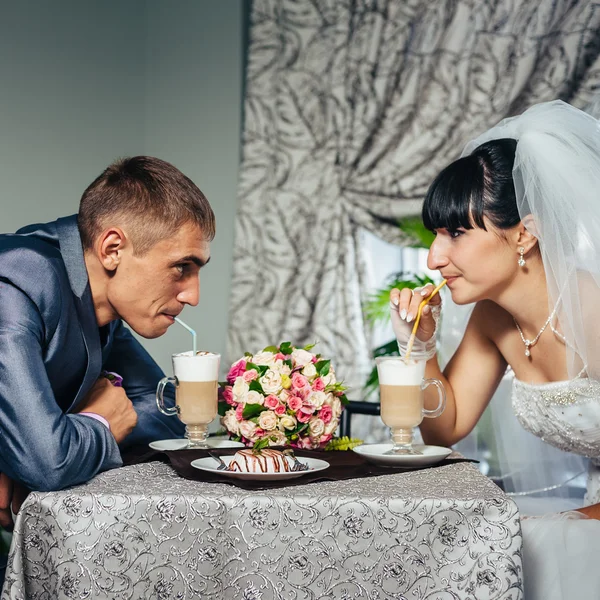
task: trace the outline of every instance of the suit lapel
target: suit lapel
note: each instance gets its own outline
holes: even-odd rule
[[[100,374],[102,362],[99,331],[93,305],[93,301],[83,254],[83,250],[75,216],[57,219],[56,225],[60,249],[66,268],[73,293],[75,306],[82,332],[83,339],[86,349],[86,368],[83,380],[73,402],[67,412],[71,411],[78,404],[94,383]]]

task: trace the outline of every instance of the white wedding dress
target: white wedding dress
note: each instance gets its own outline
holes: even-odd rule
[[[600,520],[580,518],[580,513],[555,513],[522,520],[525,600],[585,600],[600,599]],[[572,380],[539,385],[513,380],[512,404],[515,415],[523,427],[545,442],[561,450],[585,456],[589,459],[587,492],[583,504],[600,503],[600,383],[579,377]],[[539,513],[552,508],[552,498],[515,498],[523,513],[537,501],[543,509],[531,511]],[[556,497],[555,508],[565,510],[564,499]],[[535,464],[536,457],[531,455],[530,460]]]

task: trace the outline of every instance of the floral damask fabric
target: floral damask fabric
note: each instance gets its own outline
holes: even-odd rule
[[[430,598],[471,600],[522,599],[521,529],[516,504],[471,466],[463,463],[415,472],[362,479],[318,483],[251,493],[225,484],[207,484],[178,478],[167,464],[149,463],[106,472],[85,485],[59,492],[30,494],[18,517],[2,600],[22,598],[166,599],[237,599],[244,600]]]
[[[466,142],[507,116],[518,113],[537,102],[560,98],[581,107],[587,106],[599,82],[600,8],[596,3],[573,0],[505,0],[498,2],[459,0],[440,2],[373,0],[253,0],[244,107],[245,118],[230,313],[228,359],[286,340],[299,345],[319,341],[318,350],[331,358],[341,378],[359,395],[371,367],[369,335],[361,312],[366,277],[359,231],[365,228],[393,242],[406,243],[396,224],[399,217],[418,213],[428,185],[443,166],[459,156]]]

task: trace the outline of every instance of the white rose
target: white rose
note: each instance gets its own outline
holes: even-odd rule
[[[323,420],[317,417],[313,417],[309,422],[309,431],[311,437],[319,437],[324,434],[325,428],[325,424]]]
[[[297,424],[297,421],[295,417],[291,415],[285,414],[280,418],[279,423],[279,427],[282,431],[284,429],[291,430],[295,428]]]
[[[254,434],[256,429],[256,425],[252,421],[244,420],[239,425],[240,434],[244,437],[248,439],[252,438]]]
[[[282,359],[277,359],[275,362],[274,368],[277,372],[281,374],[290,375],[291,373],[291,369],[287,363],[286,365]]]
[[[332,414],[334,419],[339,419],[340,416],[342,411],[342,405],[340,400],[338,396],[333,396],[330,402],[327,402],[331,405],[332,409]]]
[[[338,428],[339,420],[336,418],[332,418],[332,419],[329,423],[325,425],[324,432],[325,435],[333,435],[337,429]]]
[[[324,392],[320,391],[314,391],[309,394],[307,401],[317,409],[321,408],[327,399],[328,394]]]
[[[253,364],[260,365],[272,366],[275,361],[275,355],[271,352],[261,352],[254,355],[251,361]]]
[[[246,400],[246,404],[256,404],[263,405],[264,403],[264,396],[258,392],[253,390],[247,393]]]
[[[270,446],[283,446],[287,444],[287,439],[285,435],[280,431],[274,431],[270,432],[268,437]]]
[[[295,364],[295,365],[303,367],[312,362],[313,355],[309,352],[305,350],[301,349],[297,349],[292,352],[292,358]]]
[[[260,378],[259,381],[263,389],[266,394],[276,394],[282,389],[282,384],[281,375],[270,369],[266,371],[265,375]]]
[[[249,390],[249,385],[244,381],[243,377],[237,377],[232,388],[232,392],[235,400],[238,402],[244,402],[247,394]]]
[[[239,435],[239,422],[236,417],[235,410],[230,408],[221,419],[221,424],[230,432],[235,435]]]
[[[275,429],[277,425],[277,415],[272,411],[267,410],[260,413],[259,420],[259,427],[267,431]]]
[[[302,374],[308,378],[310,378],[316,376],[317,372],[314,364],[312,362],[308,364],[302,369]]]

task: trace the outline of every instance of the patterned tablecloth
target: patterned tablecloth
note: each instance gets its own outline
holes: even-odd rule
[[[56,599],[189,599],[193,598],[254,600],[347,599],[478,599],[522,599],[521,527],[516,505],[470,464],[460,463],[427,470],[360,479],[329,481],[264,491],[248,491],[224,484],[208,484],[179,478],[167,464],[153,462],[105,472],[84,485],[60,492],[30,494],[18,516],[1,600],[33,598]]]

